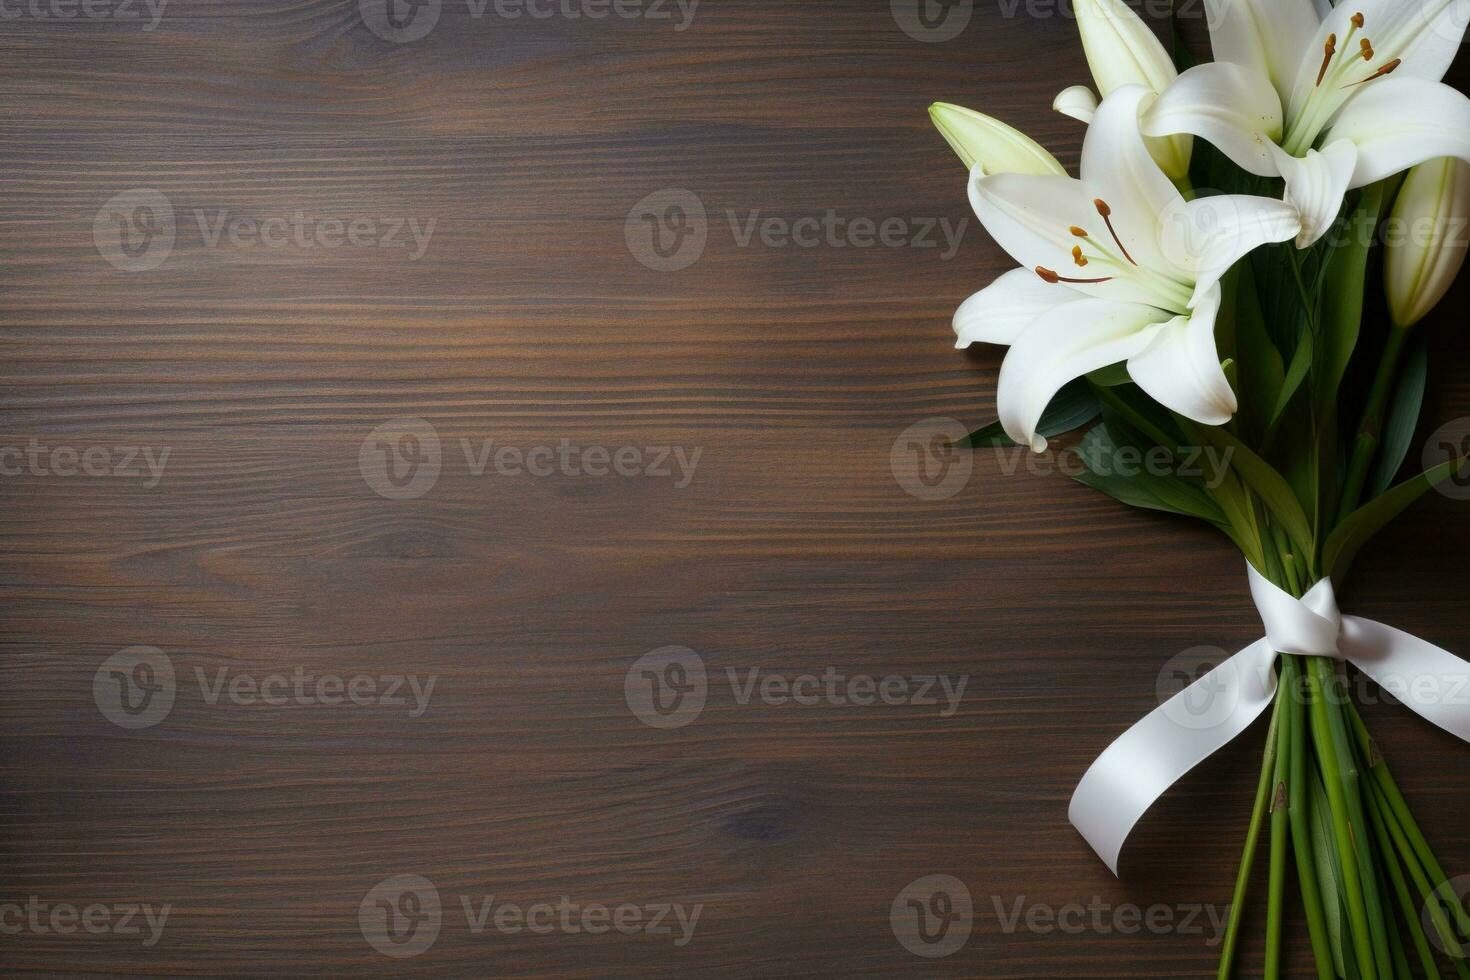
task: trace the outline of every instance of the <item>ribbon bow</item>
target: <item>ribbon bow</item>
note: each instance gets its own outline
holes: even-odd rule
[[[1267,636],[1243,649],[1159,706],[1116,739],[1094,762],[1075,789],[1069,808],[1069,819],[1116,876],[1120,852],[1132,828],[1155,801],[1189,771],[1241,733],[1272,703],[1278,685],[1273,665],[1278,654],[1325,656],[1351,663],[1425,719],[1470,742],[1470,664],[1433,644],[1379,622],[1340,614],[1330,579],[1323,578],[1298,600],[1249,567],[1250,588]],[[1203,715],[1193,707],[1204,694],[1210,710]]]

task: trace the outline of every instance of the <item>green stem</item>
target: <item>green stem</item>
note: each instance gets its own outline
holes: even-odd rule
[[[1289,825],[1289,808],[1288,781],[1293,727],[1292,695],[1286,687],[1279,686],[1275,702],[1280,713],[1280,722],[1276,733],[1277,743],[1272,775],[1272,799],[1270,813],[1270,859],[1268,885],[1267,933],[1265,943],[1265,980],[1280,980],[1281,938],[1284,916],[1284,898]]]
[[[1244,846],[1236,883],[1230,906],[1226,932],[1222,945],[1217,980],[1227,980],[1231,976],[1248,885],[1260,831],[1270,794],[1274,772],[1281,701],[1279,695],[1275,700],[1267,735],[1262,767]]]
[[[1288,785],[1288,810],[1292,836],[1292,850],[1296,860],[1299,888],[1306,914],[1310,939],[1319,980],[1335,980],[1334,964],[1314,859],[1309,826],[1309,791],[1306,779],[1305,710],[1301,663],[1299,657],[1287,655],[1282,657],[1281,685],[1278,700],[1283,696],[1288,698],[1286,709],[1291,727]]]
[[[1454,961],[1457,973],[1462,978],[1470,976],[1470,971],[1464,963],[1464,954],[1453,933],[1453,928],[1445,916],[1436,890],[1418,861],[1412,844],[1405,836],[1404,831],[1385,804],[1385,800],[1380,792],[1378,799],[1380,810],[1385,816],[1384,825],[1397,848],[1405,866],[1419,893],[1423,897],[1428,914],[1447,951]]]
[[[1358,430],[1339,504],[1337,520],[1339,524],[1357,508],[1366,480],[1368,470],[1376,454],[1383,424],[1382,416],[1397,375],[1397,367],[1410,330],[1394,326],[1390,328]]]
[[[1356,959],[1364,980],[1378,980],[1377,959],[1374,953],[1367,906],[1363,891],[1364,886],[1345,796],[1343,775],[1339,764],[1340,752],[1334,738],[1325,688],[1332,684],[1332,666],[1320,657],[1309,657],[1307,674],[1310,696],[1313,739],[1322,770],[1324,785],[1328,798],[1332,828],[1342,876],[1343,894],[1348,914],[1351,938],[1356,951]]]
[[[1385,903],[1376,869],[1363,799],[1365,791],[1347,716],[1347,706],[1351,702],[1345,682],[1340,690],[1341,697],[1327,705],[1332,736],[1337,753],[1352,837],[1362,875],[1363,896],[1379,974],[1384,977],[1392,975],[1391,944],[1388,937],[1390,920],[1385,914]],[[1336,665],[1324,660],[1325,673],[1335,683],[1338,678]]]
[[[1429,889],[1437,889],[1449,879],[1434,856],[1422,832],[1413,818],[1385,760],[1369,734],[1363,721],[1355,706],[1349,705],[1349,713],[1361,752],[1367,760],[1370,779],[1385,818],[1384,822],[1397,842],[1402,839],[1404,864],[1418,886],[1422,879],[1426,900],[1433,897]],[[1465,955],[1447,921],[1443,922],[1439,900],[1432,900],[1431,916],[1455,963],[1457,974],[1465,980],[1470,980],[1470,969],[1465,962]],[[1470,935],[1470,914],[1457,902],[1449,902],[1461,935]]]
[[[1428,980],[1442,980],[1420,921],[1419,908],[1415,903],[1397,859],[1394,844],[1387,828],[1384,810],[1379,798],[1381,795],[1374,786],[1366,795],[1372,817],[1373,829],[1378,842],[1383,863],[1387,870],[1404,919],[1409,929],[1411,938]]]

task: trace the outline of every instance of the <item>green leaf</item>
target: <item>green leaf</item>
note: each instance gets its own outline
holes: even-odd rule
[[[1346,234],[1346,243],[1331,249],[1323,275],[1320,348],[1315,385],[1319,416],[1334,411],[1340,386],[1358,342],[1363,315],[1364,286],[1371,249],[1384,199],[1384,185],[1377,182],[1362,192],[1356,209],[1351,212],[1342,234]]]
[[[1381,438],[1378,463],[1370,485],[1369,499],[1382,495],[1392,484],[1407,455],[1420,417],[1427,379],[1427,344],[1422,334],[1411,346],[1400,368],[1400,375],[1388,408]]]
[[[1274,407],[1267,425],[1268,432],[1275,429],[1293,398],[1308,374],[1313,362],[1314,343],[1310,334],[1305,332],[1298,346],[1278,392]]]
[[[1464,454],[1436,466],[1398,485],[1352,513],[1329,536],[1324,546],[1323,565],[1327,575],[1341,583],[1360,548],[1380,530],[1428,490],[1455,472],[1468,459]]]
[[[970,446],[976,448],[1010,448],[1019,445],[1004,432],[1002,425],[998,420],[981,428],[970,433],[967,440]]]
[[[1230,317],[1235,325],[1235,338],[1241,429],[1253,444],[1258,444],[1265,431],[1267,419],[1260,414],[1279,400],[1285,377],[1282,355],[1270,338],[1263,318],[1251,262],[1238,263],[1230,278],[1234,287],[1227,295],[1230,305],[1229,309],[1222,308],[1221,317]]]
[[[1170,413],[1156,402],[1142,394],[1136,387],[1131,385],[1108,388],[1100,388],[1095,391],[1104,411],[1110,411],[1124,419],[1153,445],[1158,445],[1173,449],[1181,445],[1182,439],[1177,432]]]
[[[1100,407],[1091,387],[1086,380],[1079,378],[1063,387],[1053,398],[1039,420],[1037,433],[1048,438],[1078,429],[1098,416]],[[1018,445],[1003,430],[998,420],[971,433],[967,440],[970,446],[978,448],[994,447],[1009,448]]]
[[[1131,383],[1132,379],[1127,371],[1125,362],[1118,363],[1090,372],[1087,376],[1087,380],[1104,387],[1114,387],[1124,384]]]
[[[1237,438],[1222,428],[1187,423],[1186,431],[1200,439],[1202,447],[1206,442],[1229,453],[1230,465],[1261,500],[1286,533],[1299,554],[1308,558],[1314,554],[1314,540],[1307,517],[1292,488],[1280,473]]]
[[[1133,440],[1134,433],[1116,437],[1120,420],[1112,419],[1092,428],[1077,447],[1077,455],[1087,469],[1073,477],[1077,481],[1100,491],[1127,505],[1202,519],[1217,525],[1225,524],[1224,514],[1204,492],[1185,478],[1159,471],[1166,469],[1164,460],[1173,461],[1164,449],[1148,444],[1144,449]]]

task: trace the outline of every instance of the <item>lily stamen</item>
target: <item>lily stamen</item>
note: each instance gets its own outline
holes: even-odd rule
[[[1087,279],[1063,277],[1054,271],[1038,265],[1034,271],[1042,280],[1051,284],[1065,283],[1072,284],[1098,284],[1110,281],[1112,277],[1092,278]]]
[[[1317,78],[1316,85],[1320,86],[1326,75],[1327,71],[1336,52],[1337,38],[1337,34],[1333,33],[1329,35],[1324,47],[1324,57]]]
[[[1360,42],[1361,53],[1364,61],[1371,61],[1374,55],[1374,50],[1370,39],[1364,37]]]
[[[1072,250],[1072,256],[1075,264],[1079,267],[1084,267],[1088,264],[1088,260],[1083,254],[1080,246],[1074,246]]]
[[[1111,222],[1111,209],[1102,199],[1095,199],[1093,203],[1099,214],[1104,220],[1113,239],[1128,262],[1136,266],[1139,265],[1132,257],[1118,235]]]
[[[1381,66],[1374,74],[1342,87],[1349,88],[1364,84],[1389,74],[1399,67],[1401,63],[1401,59],[1395,59]]]

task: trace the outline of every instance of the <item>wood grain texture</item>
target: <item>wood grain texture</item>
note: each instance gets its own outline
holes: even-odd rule
[[[685,31],[653,19],[473,18],[455,1],[423,41],[385,42],[346,0],[171,0],[155,31],[117,20],[0,20],[0,446],[145,447],[169,453],[161,480],[24,473],[0,479],[0,902],[170,904],[158,943],[124,935],[6,934],[0,960],[6,975],[383,975],[585,977],[1202,977],[1214,971],[1209,932],[1033,931],[1004,924],[1012,906],[1226,904],[1261,748],[1257,730],[1206,763],[1148,816],[1115,881],[1066,823],[1067,796],[1095,753],[1151,706],[1161,663],[1199,643],[1235,650],[1258,635],[1239,556],[1205,529],[1126,510],[1065,479],[980,456],[962,493],[934,502],[909,496],[889,471],[893,440],[920,419],[992,417],[998,353],[952,350],[953,307],[1010,263],[971,220],[953,257],[944,248],[741,245],[743,223],[768,217],[965,222],[963,174],[922,111],[935,98],[985,106],[1077,161],[1079,128],[1047,110],[1057,89],[1087,79],[1071,19],[985,2],[954,41],[918,43],[878,0],[704,0]],[[1455,650],[1467,651],[1464,506],[1434,495],[1363,556],[1344,603]],[[1370,718],[1450,872],[1470,872],[1466,748],[1399,709],[1373,705]],[[472,933],[458,899],[703,905],[695,936]],[[724,672],[823,673],[969,677],[953,717],[921,705],[739,704]],[[437,678],[428,708],[209,703],[195,673],[261,676],[303,673]],[[495,446],[681,447],[702,452],[693,478],[475,475],[462,447]],[[435,222],[427,250],[208,242],[194,214],[266,221],[300,212],[315,219]],[[974,933],[952,957],[920,960],[895,941],[888,908],[907,883],[931,873],[959,877],[975,899]],[[685,728],[656,730],[629,711],[623,680],[638,657],[671,644],[697,650],[711,674],[707,707]],[[412,960],[383,957],[363,938],[357,910],[371,887],[400,873],[430,879],[446,905],[438,940]],[[92,681],[104,659],[135,644],[164,650],[179,675],[173,711],[153,728],[125,731],[98,712]],[[113,195],[141,187],[165,194],[178,220],[174,250],[157,270],[126,273],[103,260],[93,236],[96,214]],[[442,475],[423,497],[389,500],[366,484],[358,454],[374,427],[403,416],[425,420],[442,441]],[[709,215],[703,256],[677,273],[646,268],[624,240],[630,208],[668,187],[692,191]],[[1433,419],[1470,415],[1462,291],[1434,318]]]

